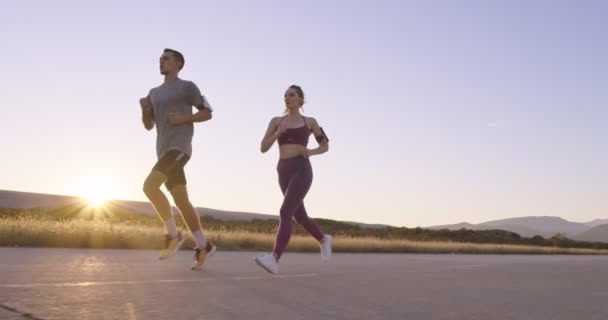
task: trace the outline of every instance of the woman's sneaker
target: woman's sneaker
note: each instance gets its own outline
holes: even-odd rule
[[[194,262],[192,266],[192,270],[201,270],[206,258],[207,258],[214,254],[216,250],[216,246],[214,245],[209,241],[207,241],[207,243],[204,249],[196,248],[195,249]]]
[[[319,246],[320,246],[321,257],[323,261],[328,261],[330,258],[332,254],[332,245],[333,237],[330,235],[324,235],[324,239],[320,242]]]
[[[268,254],[254,258],[257,265],[261,267],[268,272],[273,274],[277,274],[278,272],[278,264],[276,258],[271,254]]]

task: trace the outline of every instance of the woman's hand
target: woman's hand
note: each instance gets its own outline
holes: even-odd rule
[[[285,122],[285,118],[283,118],[278,125],[276,130],[275,135],[277,138],[281,136],[287,129],[287,126]]]
[[[306,148],[302,148],[299,155],[302,157],[307,158],[309,158],[311,156],[311,152],[309,151],[312,151]]]

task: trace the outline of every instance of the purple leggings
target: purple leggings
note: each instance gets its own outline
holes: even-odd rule
[[[311,164],[308,158],[298,157],[293,158],[279,160],[277,167],[280,187],[284,195],[284,199],[280,211],[280,222],[273,251],[277,258],[281,257],[290,239],[292,231],[292,220],[294,219],[309,233],[317,240],[321,241],[324,236],[315,221],[309,218],[304,207],[303,200],[309,189],[312,183],[313,175]]]

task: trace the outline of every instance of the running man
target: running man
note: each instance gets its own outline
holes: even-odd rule
[[[215,252],[216,247],[209,241],[204,236],[199,217],[188,197],[184,167],[191,157],[192,149],[192,139],[194,131],[193,123],[206,121],[212,118],[212,109],[205,98],[193,82],[180,79],[178,75],[184,66],[185,62],[183,55],[178,51],[171,49],[165,49],[160,58],[160,72],[164,77],[164,82],[159,86],[150,90],[149,94],[145,97],[140,99],[143,126],[149,131],[156,126],[157,135],[156,150],[158,159],[144,183],[143,190],[164,223],[167,231],[164,248],[160,254],[159,259],[168,259],[178,250],[186,238],[177,228],[172,212],[172,208],[166,196],[160,188],[163,183],[172,196],[174,202],[186,223],[196,243],[194,262],[192,266],[192,270],[200,270],[206,258]],[[193,106],[197,108],[197,112],[193,113]]]

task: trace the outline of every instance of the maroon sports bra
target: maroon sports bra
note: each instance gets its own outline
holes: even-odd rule
[[[305,147],[307,146],[311,132],[307,124],[305,116],[303,117],[304,121],[304,125],[300,127],[294,128],[287,128],[285,132],[277,139],[279,146],[287,144],[294,144],[301,145]]]

